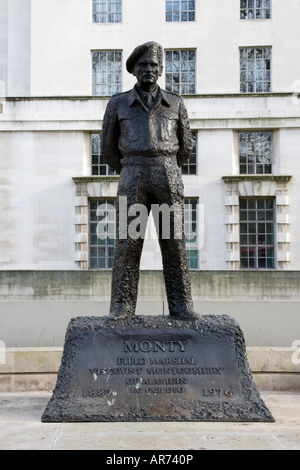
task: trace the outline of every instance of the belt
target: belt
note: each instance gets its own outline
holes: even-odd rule
[[[172,155],[174,156],[169,156],[159,157],[161,156],[153,157],[143,157],[137,156],[127,157],[123,157],[120,162],[121,162],[122,167],[129,166],[164,166],[169,163],[170,164],[176,164],[177,166],[177,160],[176,155]]]

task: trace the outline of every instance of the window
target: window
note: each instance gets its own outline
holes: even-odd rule
[[[256,132],[239,132],[239,148],[240,170],[240,174],[272,174],[272,132],[268,131]]]
[[[166,0],[166,21],[168,22],[191,21],[195,21],[195,0],[188,0],[190,1],[182,0],[172,0],[170,1]]]
[[[116,175],[117,173],[113,170],[111,169],[109,165],[106,164],[101,162],[101,134],[91,134],[91,174],[94,176],[105,176]]]
[[[197,213],[198,199],[192,198],[186,198],[185,201],[184,222],[185,232],[186,244],[189,266],[192,269],[199,269],[199,254],[198,250],[197,227]]]
[[[241,0],[240,18],[243,20],[260,19],[271,19],[271,0]]]
[[[122,0],[93,0],[93,23],[118,23],[122,21]]]
[[[274,198],[240,198],[240,267],[243,269],[275,269],[275,217]]]
[[[116,199],[97,198],[99,199],[89,199],[89,267],[92,269],[112,269],[115,252],[116,226]],[[187,198],[185,201],[185,208],[184,212],[185,222],[184,224],[185,230],[186,245],[190,269],[198,269],[199,265],[198,237],[197,230],[197,226],[198,220],[197,216],[198,206],[198,199],[194,198]]]
[[[122,91],[122,51],[92,51],[92,81],[93,95],[102,96],[109,96]]]
[[[90,262],[90,268],[99,269],[108,269],[112,268],[115,249],[115,232],[116,228],[115,215],[115,199],[91,199],[90,202],[89,239],[89,246],[90,254],[89,258]]]
[[[240,49],[240,93],[250,93],[271,92],[271,56],[272,52],[271,47],[267,47],[263,48],[244,48]]]
[[[171,51],[166,51],[166,90],[182,94],[195,94],[196,90],[196,50],[173,50]]]
[[[187,162],[182,166],[182,174],[185,175],[196,175],[197,173],[197,133],[193,133],[193,148],[191,156]]]

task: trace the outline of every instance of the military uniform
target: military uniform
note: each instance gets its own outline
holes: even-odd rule
[[[184,207],[184,198],[183,185],[180,168],[189,157],[192,150],[192,138],[186,109],[181,96],[163,90],[158,87],[155,93],[142,93],[137,84],[131,91],[115,95],[110,99],[104,116],[102,138],[102,159],[120,174],[118,197],[126,195],[129,207],[134,204],[144,204],[150,213],[152,204],[166,204],[170,207],[174,204],[180,205],[183,215]],[[162,255],[164,275],[170,315],[176,317],[185,317],[193,314],[189,269],[185,245],[184,229],[182,216],[181,239],[174,239],[174,225],[176,221],[172,219],[170,239],[164,239],[159,233],[159,239]],[[117,239],[112,277],[111,315],[118,317],[126,317],[134,315],[137,297],[140,260],[144,239],[128,239]],[[148,95],[149,103],[144,102]],[[117,220],[119,219],[117,203]],[[132,219],[127,220],[128,226]]]

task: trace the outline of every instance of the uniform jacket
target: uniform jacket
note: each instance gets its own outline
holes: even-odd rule
[[[150,111],[143,103],[135,86],[132,90],[112,96],[107,106],[103,121],[102,138],[102,157],[104,162],[119,173],[122,168],[121,161],[122,157],[151,157],[177,156],[177,164],[181,167],[190,156],[193,145],[187,112],[183,100],[179,95],[159,89],[155,105]]]

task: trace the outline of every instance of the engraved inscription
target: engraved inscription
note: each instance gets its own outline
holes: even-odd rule
[[[103,390],[105,389],[83,389],[82,392],[82,397],[108,397],[112,395],[113,394],[113,390],[111,389]]]
[[[164,352],[175,352],[176,348],[180,352],[185,352],[185,346],[187,343],[187,341],[133,341],[135,342],[124,341],[124,352],[136,352],[149,353],[150,351],[157,352],[161,351]]]
[[[211,388],[209,389],[203,389],[203,395],[206,396],[218,396],[220,397],[224,395],[227,397],[231,397],[233,394],[231,390],[229,389],[223,390],[225,389],[219,388],[220,389],[215,388]]]
[[[231,401],[239,398],[241,394],[235,366],[235,353],[231,343],[224,341],[213,341],[205,336],[199,341],[195,334],[189,333],[178,337],[158,331],[152,333],[152,339],[149,333],[140,336],[132,334],[125,338],[113,336],[108,339],[109,351],[105,344],[97,342],[78,355],[79,377],[78,396],[87,400],[105,401],[109,404],[114,403],[119,400],[126,402],[128,406],[142,406],[150,399],[152,403],[157,403],[161,405],[162,401],[167,403],[177,396],[183,397],[188,400],[213,401]]]

